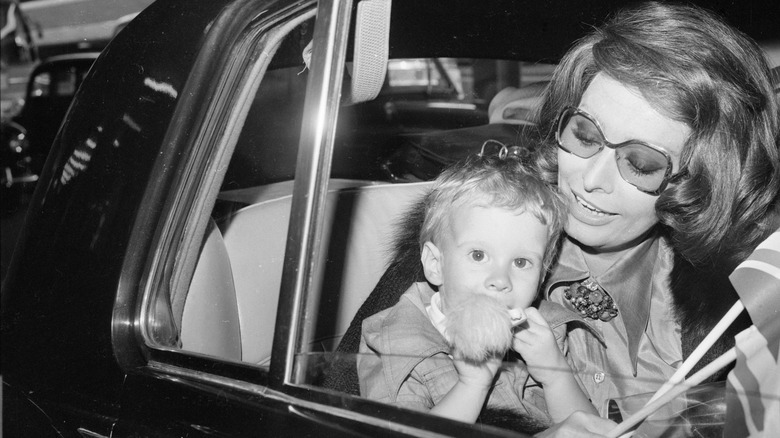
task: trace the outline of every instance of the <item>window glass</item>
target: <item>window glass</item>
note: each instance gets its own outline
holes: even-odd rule
[[[312,263],[318,267],[316,288],[309,293],[304,345],[300,358],[311,357],[313,362],[297,364],[299,383],[324,385],[330,368],[323,359],[336,350],[356,312],[383,273],[391,255],[389,249],[398,219],[429,187],[428,183],[447,163],[482,146],[474,137],[516,139],[517,131],[489,124],[489,105],[500,89],[522,86],[528,81],[525,66],[513,61],[462,59],[419,58],[391,60],[383,89],[374,101],[340,106],[324,219],[325,225],[320,259]],[[303,51],[311,38],[312,20],[298,27],[284,39],[254,95],[220,185],[197,255],[192,262],[192,277],[185,292],[160,293],[152,314],[147,317],[153,343],[226,360],[266,367],[270,362],[299,144],[307,82],[311,73],[304,65]],[[477,130],[471,141],[448,145],[455,155],[428,154],[428,161],[418,159],[420,148],[448,146],[441,136],[461,130]],[[76,90],[76,71],[70,71],[57,83],[60,93]],[[355,349],[345,356],[354,363]],[[177,263],[186,267],[187,254]],[[344,87],[350,87],[348,67]]]
[[[193,248],[186,243],[172,243],[159,253],[173,267],[172,272],[159,273],[153,280],[157,283],[149,288],[144,307],[144,332],[150,346],[181,350],[235,362],[243,362],[265,366],[269,359],[276,311],[287,221],[294,165],[300,126],[300,116],[306,84],[306,73],[302,71],[302,51],[311,36],[305,37],[314,21],[310,20],[292,31],[283,41],[271,63],[272,67],[260,78],[248,112],[244,111],[246,103],[219,102],[215,105],[222,111],[234,111],[247,119],[234,122],[239,131],[237,147],[235,137],[218,137],[221,131],[203,127],[206,136],[214,136],[216,142],[225,142],[221,147],[235,152],[229,165],[218,166],[210,180],[213,186],[203,190],[209,198],[205,203],[216,207],[205,216],[189,215],[187,229],[205,231],[200,246]],[[255,87],[257,77],[247,82],[227,84],[224,95],[242,99],[249,88],[228,90],[229,87]],[[270,223],[254,222],[254,213],[236,215],[239,210],[261,210]],[[205,123],[218,124],[229,119],[211,118]],[[290,54],[295,52],[298,64],[291,68]],[[74,79],[72,89],[77,88],[77,76],[74,70],[68,77]],[[268,204],[268,208],[253,208],[255,203]],[[236,59],[235,64],[247,62],[246,58]],[[256,50],[272,50],[260,45]],[[180,240],[191,242],[189,237]]]

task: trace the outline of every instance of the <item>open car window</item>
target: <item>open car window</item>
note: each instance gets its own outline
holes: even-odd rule
[[[464,155],[478,150],[485,140],[518,141],[519,127],[488,123],[488,106],[499,88],[519,89],[548,77],[549,67],[499,60],[415,58],[391,60],[383,88],[375,100],[340,107],[325,212],[325,227],[321,257],[313,263],[320,268],[318,290],[309,291],[314,310],[310,327],[304,327],[312,352],[333,352],[358,309],[378,281],[391,257],[392,240],[401,217],[429,186],[428,182],[452,159],[436,160],[437,148],[459,148]],[[263,48],[276,54],[251,95],[243,98],[242,120],[226,148],[232,153],[221,158],[219,177],[208,181],[206,205],[213,205],[200,226],[204,233],[197,248],[182,247],[183,254],[174,263],[181,270],[169,279],[169,293],[148,297],[146,322],[150,343],[266,368],[270,362],[299,145],[309,71],[304,63],[303,50],[310,40],[314,22],[307,18],[279,40],[277,48]],[[423,163],[416,159],[427,149],[434,158]],[[349,80],[350,64],[345,74]]]

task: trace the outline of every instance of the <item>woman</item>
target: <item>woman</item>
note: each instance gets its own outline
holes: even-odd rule
[[[571,50],[556,70],[541,111],[541,126],[557,149],[545,148],[549,163],[557,163],[557,182],[571,209],[559,263],[546,283],[549,299],[569,305],[574,299],[570,283],[586,281],[588,287],[593,280],[614,299],[617,316],[599,314],[590,324],[603,334],[608,351],[586,340],[579,329],[570,334],[572,357],[585,377],[583,381],[598,410],[605,415],[611,399],[625,412],[620,400],[627,395],[656,391],[658,381],[666,381],[737,298],[726,277],[772,228],[769,209],[777,207],[780,170],[777,139],[778,109],[765,60],[758,46],[706,12],[692,7],[650,3],[622,12]],[[713,358],[733,343],[733,333],[710,352]],[[637,377],[619,382],[608,382],[610,374]]]
[[[560,188],[571,210],[559,261],[544,286],[549,299],[584,313],[591,328],[573,328],[569,334],[570,355],[596,408],[603,417],[615,405],[625,412],[622,397],[656,390],[660,381],[667,380],[737,298],[726,277],[767,233],[778,227],[780,180],[780,154],[777,141],[780,116],[766,61],[755,43],[704,10],[690,6],[648,3],[619,13],[572,48],[556,69],[538,119],[546,144],[539,161]],[[361,319],[394,303],[411,281],[410,270],[420,271],[416,241],[420,218],[414,211],[407,218],[406,234],[399,237],[394,261],[358,314],[340,349],[349,352]],[[733,344],[734,329],[700,363],[704,364]],[[594,329],[602,335],[604,345],[586,334]],[[612,375],[635,376],[629,379],[611,380]],[[599,297],[583,301],[594,290]]]

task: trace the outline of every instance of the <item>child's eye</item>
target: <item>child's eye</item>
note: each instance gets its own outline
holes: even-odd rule
[[[526,259],[522,258],[519,258],[514,260],[514,266],[521,269],[525,268],[529,266],[530,266],[530,261]]]
[[[470,252],[471,258],[475,261],[480,262],[484,260],[485,259],[485,255],[484,251],[480,250],[474,250]]]

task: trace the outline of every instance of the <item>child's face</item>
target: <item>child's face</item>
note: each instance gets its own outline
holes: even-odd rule
[[[536,296],[542,274],[543,260],[547,243],[547,226],[542,224],[533,214],[499,207],[466,205],[452,209],[450,220],[450,230],[442,234],[438,247],[429,241],[423,246],[422,259],[427,280],[437,286],[441,294],[442,312],[446,315],[448,310],[472,294],[478,293],[492,296],[510,308],[527,308]]]

